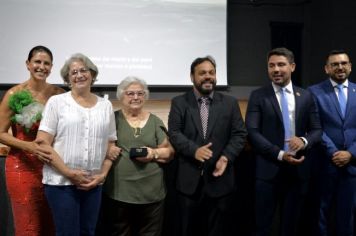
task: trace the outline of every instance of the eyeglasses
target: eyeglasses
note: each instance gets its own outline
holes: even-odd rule
[[[90,70],[87,68],[79,68],[81,69],[77,69],[70,72],[70,75],[73,77],[75,77],[79,75],[79,73],[82,74],[87,74]]]
[[[143,97],[145,95],[145,91],[141,90],[142,91],[125,91],[125,95],[131,98],[135,97],[136,94],[137,96],[138,97]]]
[[[331,67],[335,69],[339,67],[339,66],[344,67],[348,66],[349,64],[350,63],[346,61],[343,61],[339,62],[334,62],[329,64]]]

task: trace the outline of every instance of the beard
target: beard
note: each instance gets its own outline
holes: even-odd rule
[[[333,73],[332,73],[329,75],[332,80],[339,82],[344,82],[349,76],[350,72],[345,70],[339,70],[341,71],[337,71]]]
[[[195,80],[194,83],[194,87],[198,90],[201,95],[208,95],[213,91],[215,90],[216,85],[216,81],[212,80],[204,80],[206,81],[202,81],[199,85]],[[204,87],[204,83],[205,84],[208,83],[212,86]]]

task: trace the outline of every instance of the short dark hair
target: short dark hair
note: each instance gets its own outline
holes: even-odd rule
[[[216,70],[216,64],[215,59],[211,56],[207,55],[209,56],[201,57],[197,58],[192,62],[190,70],[190,74],[193,75],[195,71],[195,67],[202,63],[206,61],[208,61],[213,65],[215,70]]]
[[[288,49],[284,47],[279,47],[281,48],[275,48],[268,52],[267,57],[267,61],[269,60],[271,56],[275,55],[279,56],[283,56],[287,58],[288,62],[292,64],[293,63],[295,63],[294,56],[293,52]]]
[[[348,53],[346,51],[342,49],[336,49],[329,51],[329,52],[326,58],[326,64],[328,63],[329,57],[334,55],[345,54],[349,57]]]
[[[53,56],[51,51],[47,47],[40,45],[33,47],[30,51],[28,55],[28,59],[26,60],[30,61],[36,52],[44,52],[48,54],[50,57],[52,63],[53,61]]]

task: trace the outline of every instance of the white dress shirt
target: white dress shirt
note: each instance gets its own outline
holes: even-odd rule
[[[286,90],[286,96],[288,103],[289,116],[290,124],[290,132],[289,132],[291,137],[295,136],[295,98],[292,84],[291,82],[283,88],[287,89]],[[282,87],[279,86],[273,83],[272,84],[273,88],[281,110],[282,110],[281,105],[281,99]],[[284,150],[280,150],[277,159],[281,161],[283,160]],[[305,144],[304,147],[305,148],[307,144],[307,140],[303,137],[301,137],[304,141]]]
[[[283,87],[286,89],[286,96],[288,103],[289,116],[290,124],[290,128],[289,132],[291,136],[295,136],[295,100],[292,83],[290,82],[287,86]],[[282,87],[279,86],[272,83],[272,85],[274,89],[281,111],[282,110],[281,105],[281,99]]]
[[[345,80],[343,84],[343,90],[346,100],[348,97],[348,80]],[[338,85],[335,81],[334,82],[331,78],[330,81],[332,84],[332,85],[334,88],[335,93],[338,99],[339,94],[338,96],[338,93],[339,92],[337,86]]]
[[[71,95],[71,91],[63,94],[52,96],[48,101],[45,107],[39,129],[48,133],[54,136],[53,147],[68,167],[86,170],[99,170],[105,157],[109,141],[113,141],[117,140],[115,122],[113,110],[111,102],[101,97],[97,97],[97,102],[93,107],[89,108],[83,107],[76,102]],[[71,181],[59,173],[48,165],[44,165],[42,183],[52,185],[72,185]]]

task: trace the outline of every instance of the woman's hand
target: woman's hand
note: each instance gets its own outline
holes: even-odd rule
[[[28,152],[30,152],[35,155],[36,155],[37,158],[44,163],[49,163],[51,162],[53,158],[52,156],[53,154],[52,149],[53,148],[48,145],[42,140],[37,139],[29,143],[30,148],[28,149],[32,150]]]
[[[162,164],[170,162],[173,159],[174,155],[174,150],[167,138],[161,143],[163,144],[158,145],[157,148],[154,149],[155,153],[155,161]]]
[[[77,188],[83,190],[87,191],[96,187],[99,185],[103,184],[105,180],[106,176],[104,174],[100,173],[99,174],[95,174],[90,176],[88,176],[90,180],[91,181],[87,183],[83,183],[79,185],[77,185]]]
[[[84,170],[76,169],[69,169],[65,176],[69,179],[70,179],[71,182],[78,187],[79,187],[82,185],[88,184],[88,183],[92,182],[92,180],[88,172]]]
[[[109,145],[108,148],[106,155],[106,158],[112,161],[114,161],[120,156],[122,149],[114,145]]]
[[[147,154],[148,152],[147,156],[143,157],[138,157],[134,159],[140,162],[145,163],[146,163],[150,162],[154,160],[156,156],[154,149],[148,147],[144,147],[147,148]]]

